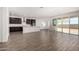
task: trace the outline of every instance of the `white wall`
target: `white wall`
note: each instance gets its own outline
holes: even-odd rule
[[[50,25],[50,19],[48,18],[39,18],[41,19],[36,19],[36,26],[40,27],[40,29],[49,29]]]
[[[7,42],[8,41],[9,31],[8,25],[9,23],[9,15],[8,8],[4,7],[0,7],[0,42]]]
[[[1,7],[0,9],[0,43],[2,40],[2,15],[1,17],[2,13],[1,11],[2,11]]]
[[[27,26],[29,25],[27,24],[26,23],[26,19],[36,19],[36,27],[39,27],[39,29],[48,29],[50,26],[50,20],[52,19],[48,18],[30,18],[24,17],[25,21],[25,22],[22,23]],[[43,26],[43,23],[45,23],[45,26]]]

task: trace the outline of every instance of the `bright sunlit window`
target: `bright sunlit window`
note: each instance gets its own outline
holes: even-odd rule
[[[56,24],[56,31],[60,32],[73,34],[78,35],[79,35],[79,22],[78,17],[71,17],[69,18],[61,18],[60,20],[60,18],[55,21],[58,21],[54,24]]]
[[[78,17],[74,17],[70,18],[70,34],[74,34],[78,35]]]
[[[63,32],[65,33],[69,33],[69,18],[64,18],[63,21]]]
[[[56,31],[61,32],[62,32],[62,20],[61,19],[57,19],[57,26]]]

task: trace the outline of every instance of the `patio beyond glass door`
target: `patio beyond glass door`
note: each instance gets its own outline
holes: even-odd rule
[[[69,33],[69,18],[63,18],[63,33]]]
[[[62,32],[62,19],[57,19],[57,24],[56,31],[61,32]]]
[[[70,34],[74,34],[78,35],[78,28],[79,24],[78,23],[78,17],[73,17],[71,18],[70,19]]]

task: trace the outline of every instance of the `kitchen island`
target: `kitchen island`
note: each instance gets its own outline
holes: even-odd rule
[[[27,33],[40,31],[40,28],[35,26],[28,26],[30,27],[26,26],[23,26],[23,33]]]

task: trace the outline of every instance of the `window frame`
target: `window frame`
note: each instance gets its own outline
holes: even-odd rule
[[[64,17],[66,18],[69,18],[69,33],[65,33],[68,34],[73,35],[77,35],[75,34],[70,33],[70,18],[77,17],[78,17],[78,36],[79,34],[79,16],[72,16],[68,17]],[[64,26],[63,28],[63,18],[64,20],[63,16],[62,18],[55,18],[56,22],[56,27],[57,25],[57,19],[60,19],[62,23],[61,22],[62,26],[62,27],[58,27],[56,28],[61,28],[62,31],[60,32],[64,33],[63,30]],[[56,31],[59,32],[61,31]]]

